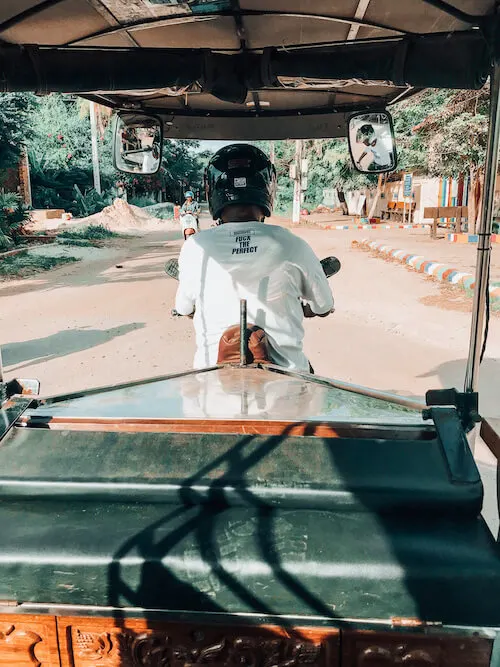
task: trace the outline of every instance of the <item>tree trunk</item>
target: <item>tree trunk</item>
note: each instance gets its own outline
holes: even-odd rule
[[[479,170],[471,169],[469,176],[469,188],[468,211],[468,227],[469,233],[476,234],[477,226],[480,212],[480,206],[482,190],[482,179]]]
[[[337,194],[341,205],[343,215],[348,215],[348,209],[346,201],[344,192],[340,190],[337,190]]]
[[[484,180],[484,172],[479,172],[477,179],[478,183],[476,201],[476,218],[475,222],[474,233],[477,233],[480,223],[482,212],[482,207]]]
[[[375,211],[382,191],[383,181],[383,174],[380,174],[378,179],[377,188],[376,194],[370,208],[368,215],[369,220],[374,217]]]

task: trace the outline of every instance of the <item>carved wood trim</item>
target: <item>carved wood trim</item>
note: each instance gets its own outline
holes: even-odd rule
[[[253,627],[224,626],[153,622],[131,619],[120,621],[108,619],[63,618],[59,625],[63,667],[299,667],[339,667],[339,631],[334,629],[287,629],[269,626]]]
[[[8,615],[0,614],[0,667],[59,667],[60,662],[55,618],[51,616],[42,616]]]
[[[341,667],[377,667],[397,665],[408,665],[408,667],[489,667],[493,640],[477,637],[462,637],[439,635],[360,631],[342,631]]]
[[[6,615],[0,615],[0,667],[173,667],[341,667],[379,667],[383,665],[408,665],[412,667],[489,667],[493,640],[475,636],[461,637],[439,634],[343,630],[340,645],[340,631],[329,628],[290,628],[270,626],[234,626],[193,624],[135,619],[69,617]]]

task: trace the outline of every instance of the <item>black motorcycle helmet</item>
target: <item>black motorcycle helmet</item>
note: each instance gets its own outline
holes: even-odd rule
[[[211,158],[205,171],[205,188],[210,212],[214,220],[219,219],[224,208],[233,204],[256,205],[262,208],[266,217],[271,215],[276,188],[276,169],[262,150],[249,144],[232,144],[221,149]]]

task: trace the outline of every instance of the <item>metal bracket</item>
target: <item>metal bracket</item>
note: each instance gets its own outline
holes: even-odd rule
[[[467,440],[463,426],[460,421],[457,409],[453,407],[430,407],[428,418],[432,419],[436,428],[437,434],[442,446],[442,450],[448,466],[450,477],[453,483],[476,484],[480,482],[480,477],[469,446]]]
[[[490,667],[500,667],[500,633],[497,634],[494,640],[493,645],[490,661]]]
[[[454,388],[448,389],[430,390],[426,392],[425,398],[427,406],[431,407],[438,406],[451,406],[455,407],[463,427],[465,431],[471,430],[475,423],[480,422],[481,418],[478,411],[478,392],[460,392]],[[432,418],[430,410],[424,410],[423,415],[424,419],[428,419]]]

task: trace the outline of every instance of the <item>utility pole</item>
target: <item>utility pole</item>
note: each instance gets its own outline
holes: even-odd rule
[[[302,161],[302,140],[298,139],[295,146],[295,163],[292,177],[294,181],[293,212],[292,217],[292,221],[294,224],[298,224],[300,220],[301,201],[302,191],[302,175],[301,171]]]
[[[19,174],[20,190],[22,195],[23,203],[28,206],[32,207],[32,196],[29,160],[27,150],[25,145],[23,145],[21,151],[19,166]]]
[[[91,138],[93,171],[94,183],[94,187],[98,194],[101,194],[101,186],[99,165],[98,144],[97,131],[96,114],[95,103],[91,101],[89,110],[90,112]]]

